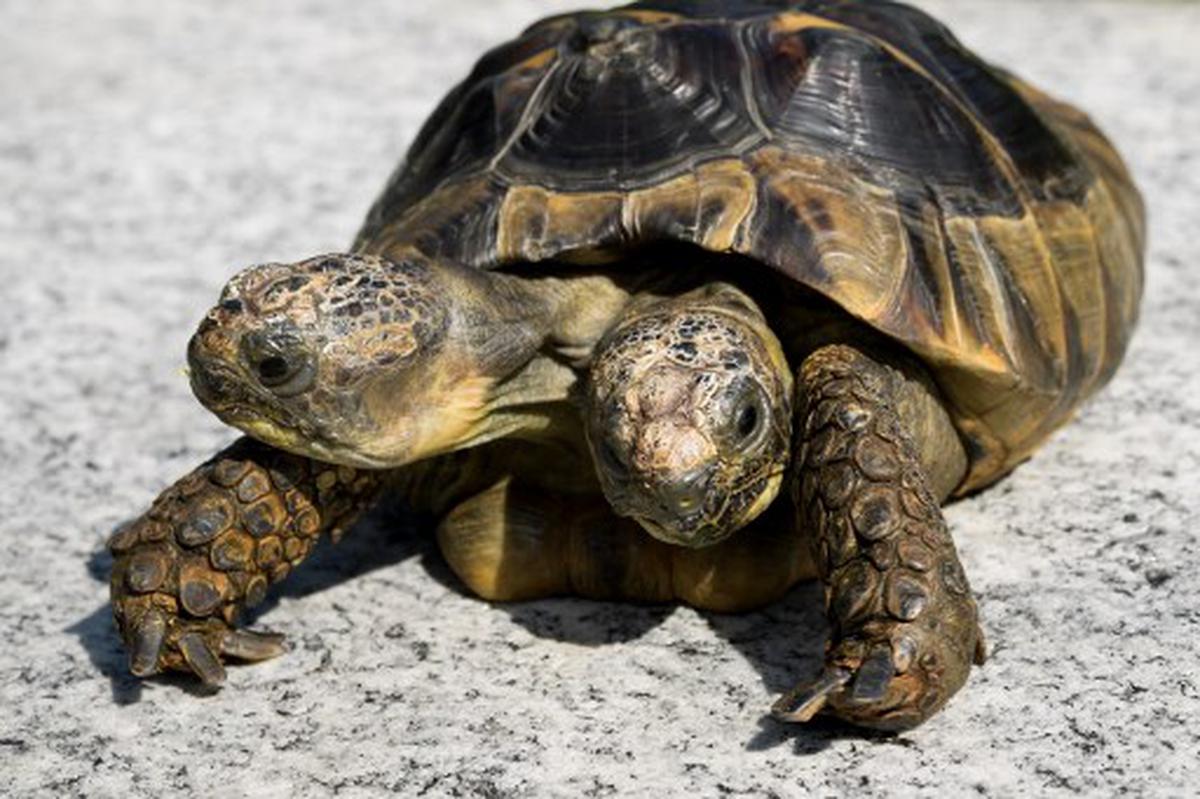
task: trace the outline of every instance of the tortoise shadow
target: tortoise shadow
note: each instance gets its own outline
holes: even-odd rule
[[[115,705],[123,706],[140,702],[144,682],[129,671],[128,660],[113,620],[110,606],[106,603],[63,630],[77,637],[95,669],[110,681],[112,700]],[[101,550],[92,554],[88,563],[88,570],[94,577],[99,570],[107,572],[111,567],[112,559],[107,551]]]
[[[812,580],[796,586],[785,597],[759,611],[739,614],[700,613],[712,631],[738,651],[758,673],[767,691],[775,696],[792,689],[797,683],[820,672],[823,662],[823,644],[827,631],[820,585]],[[516,622],[538,637],[590,646],[635,640],[658,625],[677,610],[678,604],[652,605],[598,601],[574,598],[554,598],[498,606]],[[889,739],[891,734],[866,731],[835,719],[822,717],[804,725],[779,723],[765,709],[757,730],[745,745],[746,751],[765,751],[791,742],[795,755],[817,754],[839,739]]]
[[[432,579],[461,594],[469,593],[442,558],[433,537],[433,519],[387,504],[367,514],[337,546],[322,545],[283,583],[275,587],[261,605],[244,615],[242,622],[248,626],[258,623],[285,598],[299,599],[416,556]],[[756,671],[770,695],[782,694],[821,669],[822,645],[827,631],[819,583],[807,582],[796,586],[783,598],[761,610],[742,614],[700,613],[714,633],[737,650]],[[564,597],[496,605],[536,637],[594,647],[637,640],[676,612],[678,604],[637,604]],[[140,701],[146,684],[167,685],[201,697],[213,693],[188,675],[165,673],[148,679],[133,677],[107,602],[65,630],[77,637],[96,669],[110,680],[113,704],[126,705]],[[744,747],[749,751],[763,751],[791,743],[796,754],[815,754],[841,738],[874,739],[876,735],[833,720],[821,719],[806,725],[780,724],[764,710],[758,729]],[[96,582],[106,583],[112,567],[112,556],[104,549],[92,554],[86,568]]]
[[[820,673],[824,665],[824,646],[829,630],[824,611],[823,589],[818,581],[810,580],[795,586],[785,597],[757,612],[735,615],[708,613],[704,614],[711,628],[722,638],[740,652],[761,676],[764,687],[774,696],[779,696]],[[744,746],[747,751],[766,751],[790,743],[795,755],[813,755],[823,751],[836,741],[847,740],[907,747],[916,746],[915,742],[895,732],[873,730],[856,726],[831,716],[820,716],[804,724],[779,722],[765,711],[758,723],[758,730]]]
[[[759,722],[759,729],[744,748],[751,752],[767,751],[791,743],[793,754],[800,756],[820,754],[839,740],[850,740],[871,744],[886,744],[907,747],[915,747],[916,743],[893,732],[878,731],[855,726],[833,717],[820,716],[804,724],[792,724],[780,722],[766,714]]]
[[[516,623],[537,637],[562,642],[594,647],[637,640],[666,620],[676,610],[674,605],[651,605],[604,601],[567,597],[560,597],[497,605]]]
[[[301,599],[380,569],[395,565],[414,557],[425,558],[437,548],[432,536],[433,522],[427,515],[414,513],[397,504],[385,503],[373,509],[357,522],[335,546],[325,541],[283,582],[273,587],[261,604],[243,613],[239,624],[252,626],[286,599]],[[434,575],[441,582],[444,576]]]
[[[818,581],[807,581],[797,585],[782,598],[760,610],[741,614],[702,613],[710,628],[722,639],[736,649],[759,674],[764,688],[774,698],[821,671],[823,664],[823,646],[828,630],[823,610],[823,594]],[[834,719],[820,717],[806,724],[790,724],[779,722],[770,715],[768,707],[764,707],[757,730],[744,746],[747,751],[765,751],[790,743],[796,755],[818,754],[835,741],[845,738],[863,739],[863,731]]]
[[[434,520],[426,515],[412,513],[397,504],[385,503],[362,518],[335,547],[325,542],[284,582],[272,588],[264,602],[242,614],[240,624],[249,627],[257,625],[284,599],[300,599],[369,573],[418,556],[426,572],[441,585],[464,595],[470,593],[442,558],[433,535]],[[594,646],[637,639],[663,621],[674,609],[670,606],[639,606],[566,598],[550,599],[500,606],[519,624],[540,637]],[[113,704],[121,706],[140,702],[146,684],[173,686],[199,697],[214,693],[189,675],[169,673],[141,679],[129,672],[128,657],[112,617],[110,606],[107,602],[64,629],[77,638],[96,670],[110,681]],[[88,575],[98,583],[107,583],[113,566],[113,556],[104,548],[92,552],[87,564]],[[112,533],[137,518],[133,517],[113,527]]]

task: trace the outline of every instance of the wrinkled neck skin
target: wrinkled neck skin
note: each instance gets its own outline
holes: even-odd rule
[[[390,408],[398,393],[386,392],[380,398],[377,418],[385,419],[394,409],[421,420],[413,442],[406,447],[413,461],[505,438],[556,441],[575,447],[580,442],[578,413],[570,402],[580,379],[579,366],[630,301],[638,287],[636,276],[584,273],[530,278],[455,266],[438,270],[438,289],[454,299],[445,349],[424,374],[429,387],[414,400],[436,410],[427,414],[411,408]]]

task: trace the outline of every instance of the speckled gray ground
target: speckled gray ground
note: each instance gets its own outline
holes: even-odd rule
[[[0,794],[60,796],[222,792],[258,796],[407,794],[448,795],[871,795],[1186,794],[1200,786],[1197,682],[1200,479],[1200,285],[1195,276],[1200,195],[1200,71],[1200,6],[930,2],[977,48],[1091,110],[1128,154],[1149,195],[1153,236],[1143,325],[1122,374],[1074,425],[1000,487],[950,509],[996,653],[948,710],[922,729],[895,739],[862,738],[833,727],[779,729],[762,717],[773,696],[813,668],[822,628],[811,586],[761,614],[737,618],[562,600],[495,608],[461,595],[421,535],[388,535],[378,522],[315,559],[261,616],[260,623],[290,634],[295,651],[273,663],[232,671],[229,686],[215,698],[197,695],[184,680],[131,680],[108,618],[104,537],[170,482],[233,437],[193,402],[180,372],[186,336],[225,278],[243,264],[340,248],[433,102],[483,48],[563,3],[530,0],[374,2],[189,2],[178,0],[0,2],[0,469]]]

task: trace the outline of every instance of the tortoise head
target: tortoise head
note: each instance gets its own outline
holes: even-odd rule
[[[778,494],[789,455],[791,419],[791,376],[780,344],[749,297],[726,284],[715,284],[631,314],[600,343],[588,381],[588,438],[605,494],[618,514],[633,517],[656,538],[675,544],[697,547],[717,543],[758,516]]]
[[[327,255],[293,264],[271,264],[249,268],[232,279],[191,340],[188,352],[192,388],[201,402],[223,420],[272,445],[322,460],[371,468],[401,465],[454,447],[455,438],[466,437],[480,420],[489,382],[478,374],[476,359],[454,344],[455,311],[450,299],[462,286],[446,287],[448,272],[418,258],[395,262],[373,256]]]

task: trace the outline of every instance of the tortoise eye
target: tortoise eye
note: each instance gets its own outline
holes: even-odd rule
[[[283,356],[269,356],[258,363],[257,370],[260,381],[266,386],[270,387],[285,382],[295,370]]]
[[[315,382],[316,370],[312,360],[304,349],[303,342],[296,337],[273,331],[249,333],[242,341],[244,357],[254,376],[261,385],[280,397],[290,397],[308,390]]]
[[[279,397],[290,397],[303,393],[314,385],[316,374],[316,370],[311,361],[302,355],[290,357],[281,355],[271,355],[257,362],[255,369],[259,382],[266,388]]]
[[[737,418],[736,429],[738,435],[743,439],[751,437],[758,427],[760,416],[757,406],[754,404],[748,404],[742,409]]]
[[[769,414],[766,395],[756,382],[749,380],[737,383],[728,394],[724,404],[723,422],[720,435],[727,445],[742,450],[752,448],[762,440]]]

